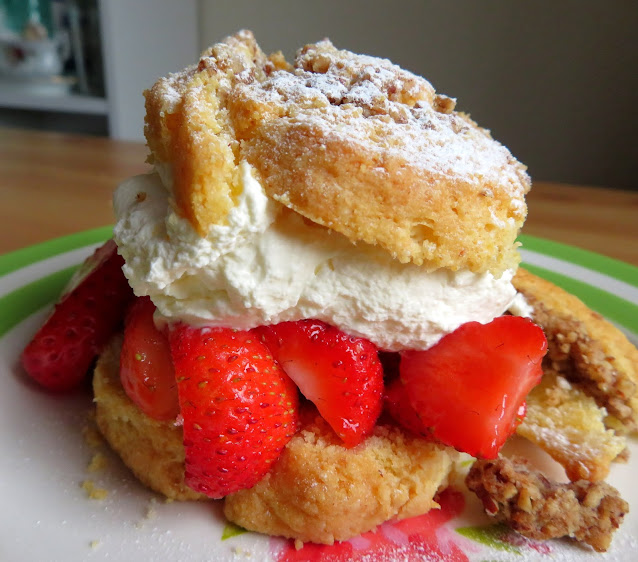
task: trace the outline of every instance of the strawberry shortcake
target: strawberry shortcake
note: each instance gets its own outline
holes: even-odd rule
[[[456,472],[459,453],[492,460],[525,419],[527,394],[540,383],[548,342],[542,329],[528,318],[536,312],[514,286],[519,259],[516,238],[526,216],[525,196],[531,183],[523,165],[466,115],[455,110],[455,100],[436,93],[429,82],[385,60],[338,50],[327,40],[302,48],[291,65],[279,53],[264,55],[250,32],[243,31],[208,49],[194,66],[160,79],[146,94],[146,135],[153,172],[126,180],[115,192],[115,236],[94,259],[96,268],[61,301],[52,318],[83,314],[90,325],[99,324],[101,313],[121,318],[124,327],[89,337],[92,356],[100,353],[93,380],[98,425],[109,443],[142,482],[168,497],[179,500],[223,498],[226,517],[249,530],[321,543],[345,540],[392,519],[418,515],[437,507],[436,496]],[[23,354],[23,362],[32,375],[50,388],[81,377],[89,365],[73,365],[77,349],[45,326]],[[127,281],[111,291],[118,297],[89,306],[64,304],[99,278],[104,263],[119,265]],[[608,463],[625,449],[621,437],[608,446]],[[43,338],[48,349],[67,350],[43,362]],[[621,503],[611,528],[623,519]]]

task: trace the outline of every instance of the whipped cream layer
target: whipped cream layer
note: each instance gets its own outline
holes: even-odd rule
[[[467,321],[488,322],[508,309],[517,294],[511,282],[513,272],[507,272],[498,279],[489,274],[442,270],[427,272],[413,264],[401,264],[384,251],[362,243],[354,244],[342,235],[315,224],[268,198],[247,163],[241,163],[241,194],[225,225],[212,225],[206,237],[201,237],[186,219],[179,216],[171,204],[170,180],[164,172],[165,187],[158,173],[137,176],[122,183],[116,191],[114,204],[117,220],[114,235],[125,261],[124,272],[136,294],[150,296],[160,312],[169,322],[181,320],[196,325],[226,326],[241,329],[305,318],[320,319],[350,334],[367,338],[384,350],[425,349],[433,345],[443,336]]]

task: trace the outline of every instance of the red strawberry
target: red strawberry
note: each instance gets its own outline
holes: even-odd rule
[[[418,420],[421,432],[428,433],[441,442],[478,457],[494,458],[525,412],[524,400],[531,389],[539,383],[542,375],[541,362],[547,348],[546,338],[540,328],[527,319],[511,316],[502,316],[485,325],[475,322],[464,324],[427,351],[403,351],[400,367],[401,378],[409,402],[416,413],[410,420]]]
[[[30,376],[43,386],[51,390],[59,391],[71,389],[81,383],[94,359],[121,323],[127,306],[133,294],[122,271],[123,260],[117,253],[117,248],[114,240],[109,240],[85,261],[73,278],[49,317],[24,350],[21,357],[22,365]]]
[[[304,320],[295,322],[287,322],[257,329],[278,362],[297,385],[304,396],[313,402],[323,417],[348,447],[356,446],[373,428],[382,408],[383,372],[376,347],[366,339],[349,336],[336,328],[315,320]]]
[[[425,427],[422,422],[417,413],[412,406],[404,384],[398,379],[396,379],[386,386],[384,400],[386,410],[395,421],[403,428],[414,434],[428,439],[432,438],[430,429]]]
[[[155,307],[149,297],[140,297],[134,302],[126,316],[124,339],[120,359],[120,376],[123,387],[129,397],[147,416],[160,420],[175,419],[179,413],[179,406],[176,381],[167,334],[157,329],[153,319]]]
[[[402,428],[414,434],[429,440],[434,440],[433,428],[426,426],[423,422],[416,410],[412,407],[406,387],[401,380],[396,379],[386,386],[384,400],[386,411]],[[526,402],[523,401],[516,413],[510,433],[513,433],[523,420],[526,414]]]
[[[186,461],[185,482],[192,488],[213,498],[218,498],[254,485],[265,475],[295,432],[298,418],[298,395],[296,387],[274,360],[267,348],[254,333],[223,328],[195,328],[179,323],[168,333],[178,385],[179,400],[182,412]]]

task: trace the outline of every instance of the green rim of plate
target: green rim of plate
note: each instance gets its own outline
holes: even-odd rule
[[[7,274],[32,264],[43,260],[75,249],[105,241],[112,236],[113,226],[109,225],[57,238],[38,244],[14,251],[0,256],[0,278]]]
[[[638,267],[619,260],[573,246],[560,243],[541,238],[528,235],[521,235],[517,238],[522,244],[523,249],[533,251],[599,272],[638,288]]]
[[[74,272],[79,266],[79,264],[53,273],[22,286],[0,298],[0,309],[2,313],[0,317],[0,337],[4,336],[7,332],[24,319],[57,299],[64,289]]]
[[[79,264],[57,271],[26,284],[0,297],[0,337],[4,336],[7,332],[24,319],[57,299],[61,293]],[[109,225],[54,239],[5,254],[0,257],[0,281],[3,276],[43,260],[77,249],[103,242],[112,236],[113,226]]]
[[[66,284],[77,266],[73,266],[52,273],[20,287],[0,298],[0,337],[28,316],[55,300]],[[523,263],[528,270],[552,282],[578,297],[594,310],[633,332],[638,334],[638,306],[635,304],[595,286],[548,269]],[[527,235],[519,236],[524,248],[607,275],[638,288],[638,268],[620,261],[575,247]],[[0,256],[0,277],[27,266],[60,254],[104,241],[112,236],[112,226],[106,226],[51,240]]]
[[[532,273],[547,280],[579,298],[591,309],[603,315],[610,320],[637,334],[638,334],[638,305],[624,299],[597,287],[578,280],[544,268],[530,264],[522,263],[523,267]]]

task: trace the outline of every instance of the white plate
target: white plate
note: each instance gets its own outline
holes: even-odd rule
[[[49,303],[69,274],[68,267],[79,263],[99,241],[109,236],[109,229],[100,229],[51,242],[0,257],[0,449],[5,452],[0,459],[0,561],[167,560],[192,561],[258,560],[412,560],[417,559],[472,560],[635,560],[638,552],[638,513],[631,512],[616,535],[611,550],[602,556],[565,541],[552,541],[544,545],[523,540],[512,534],[505,536],[479,532],[483,540],[492,535],[494,541],[487,546],[459,533],[459,527],[490,525],[480,514],[476,501],[468,500],[461,514],[442,522],[461,508],[451,500],[443,511],[404,523],[384,525],[376,535],[367,535],[333,547],[305,548],[297,553],[289,542],[240,531],[226,524],[218,502],[194,503],[166,503],[140,485],[105,446],[94,446],[84,435],[90,425],[91,398],[88,389],[64,396],[45,394],[24,378],[17,363],[20,351],[42,321]],[[638,269],[604,257],[530,237],[524,237],[524,261],[536,271],[564,285],[623,328],[634,339],[638,329]],[[634,477],[636,458],[628,465],[614,465],[609,480],[638,512],[638,492]],[[109,492],[104,500],[91,499],[82,484],[86,482]],[[106,455],[106,466],[92,473],[88,467],[96,452]],[[638,455],[638,446],[631,444],[633,456]]]

